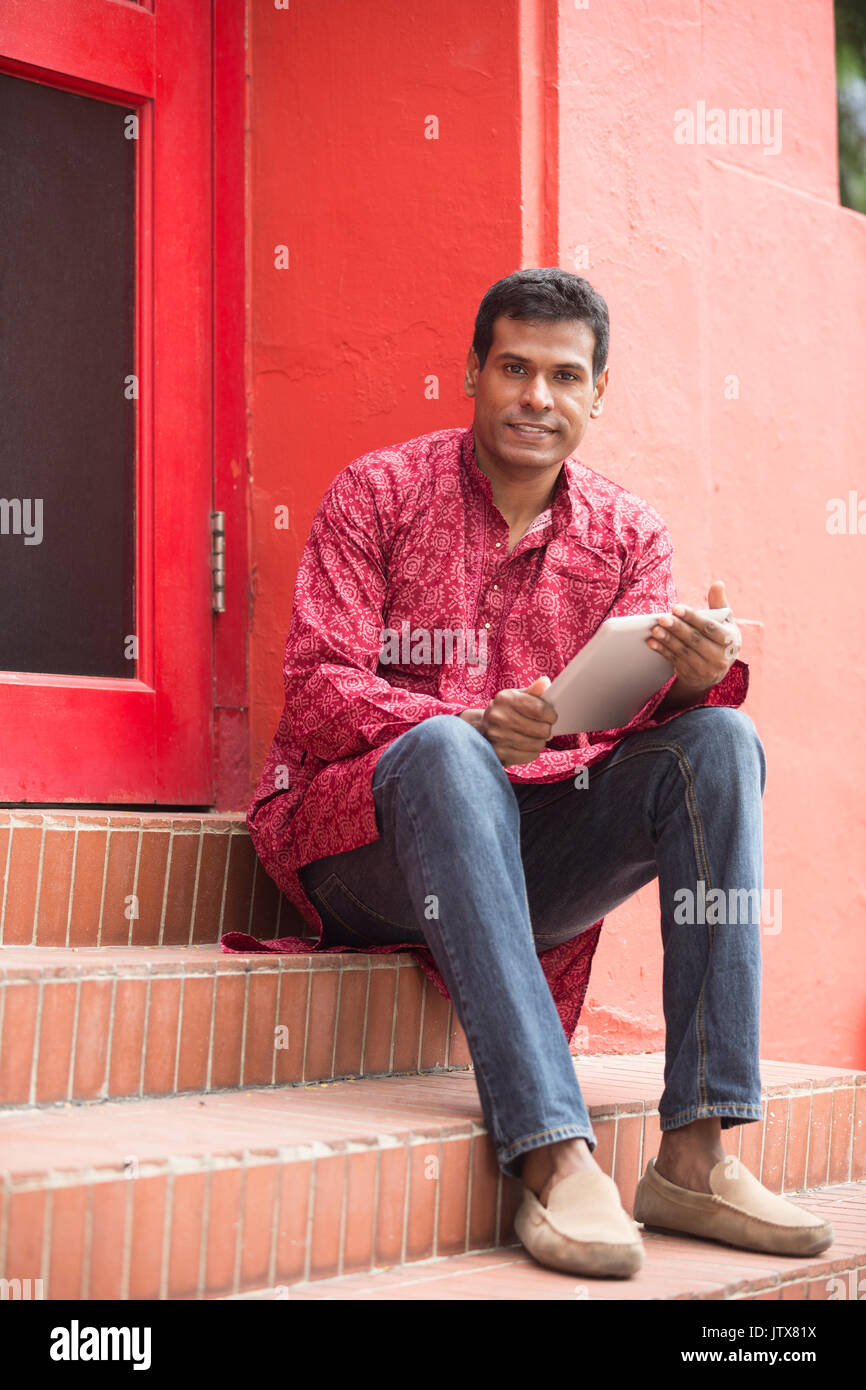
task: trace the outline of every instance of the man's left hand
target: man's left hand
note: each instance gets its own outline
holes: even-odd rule
[[[647,644],[666,657],[675,669],[677,680],[664,701],[689,702],[700,697],[723,679],[738,655],[743,638],[732,616],[726,621],[708,620],[700,617],[698,610],[678,603],[672,607],[671,614],[659,618]],[[711,609],[728,607],[724,583],[716,580],[709,588],[707,607]]]

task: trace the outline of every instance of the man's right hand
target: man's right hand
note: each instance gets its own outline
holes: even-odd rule
[[[499,692],[484,710],[470,709],[461,712],[460,716],[480,731],[491,743],[504,767],[533,762],[543,750],[552,735],[552,727],[557,717],[554,708],[542,698],[542,693],[551,683],[548,677],[542,676],[525,689],[507,689]]]

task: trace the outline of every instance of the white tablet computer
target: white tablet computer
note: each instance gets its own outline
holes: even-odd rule
[[[553,681],[542,697],[556,709],[558,718],[552,729],[552,737],[621,727],[628,723],[673,674],[673,667],[661,653],[650,648],[646,641],[662,612],[650,614],[610,618],[603,623],[586,644]],[[733,616],[730,607],[713,610],[700,610],[701,616],[722,621]]]

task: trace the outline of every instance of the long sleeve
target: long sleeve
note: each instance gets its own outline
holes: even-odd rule
[[[284,683],[291,726],[299,744],[324,763],[349,758],[385,744],[430,716],[459,713],[463,706],[394,686],[376,674],[380,654],[387,581],[387,537],[383,536],[376,505],[365,482],[355,476],[351,466],[340,473],[328,489],[315,516],[299,568],[284,663]]]
[[[620,595],[606,617],[613,617],[655,612],[667,612],[679,601],[672,571],[673,546],[667,528],[661,524],[631,566]],[[686,710],[715,705],[737,707],[745,701],[749,682],[748,665],[737,658],[720,682],[699,699],[655,718],[655,713],[678,678],[672,668],[670,678],[645,704],[629,723],[616,730],[603,731],[606,736],[613,734],[620,736],[646,728],[660,727]],[[602,732],[590,736],[590,742],[599,742]]]

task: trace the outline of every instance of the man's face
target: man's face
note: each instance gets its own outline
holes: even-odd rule
[[[607,366],[592,386],[592,360],[595,338],[593,330],[583,321],[571,320],[535,324],[502,316],[495,319],[493,341],[482,371],[475,351],[470,347],[465,380],[466,394],[476,400],[473,425],[478,459],[512,469],[544,470],[574,453],[592,417],[600,415],[608,377]]]

